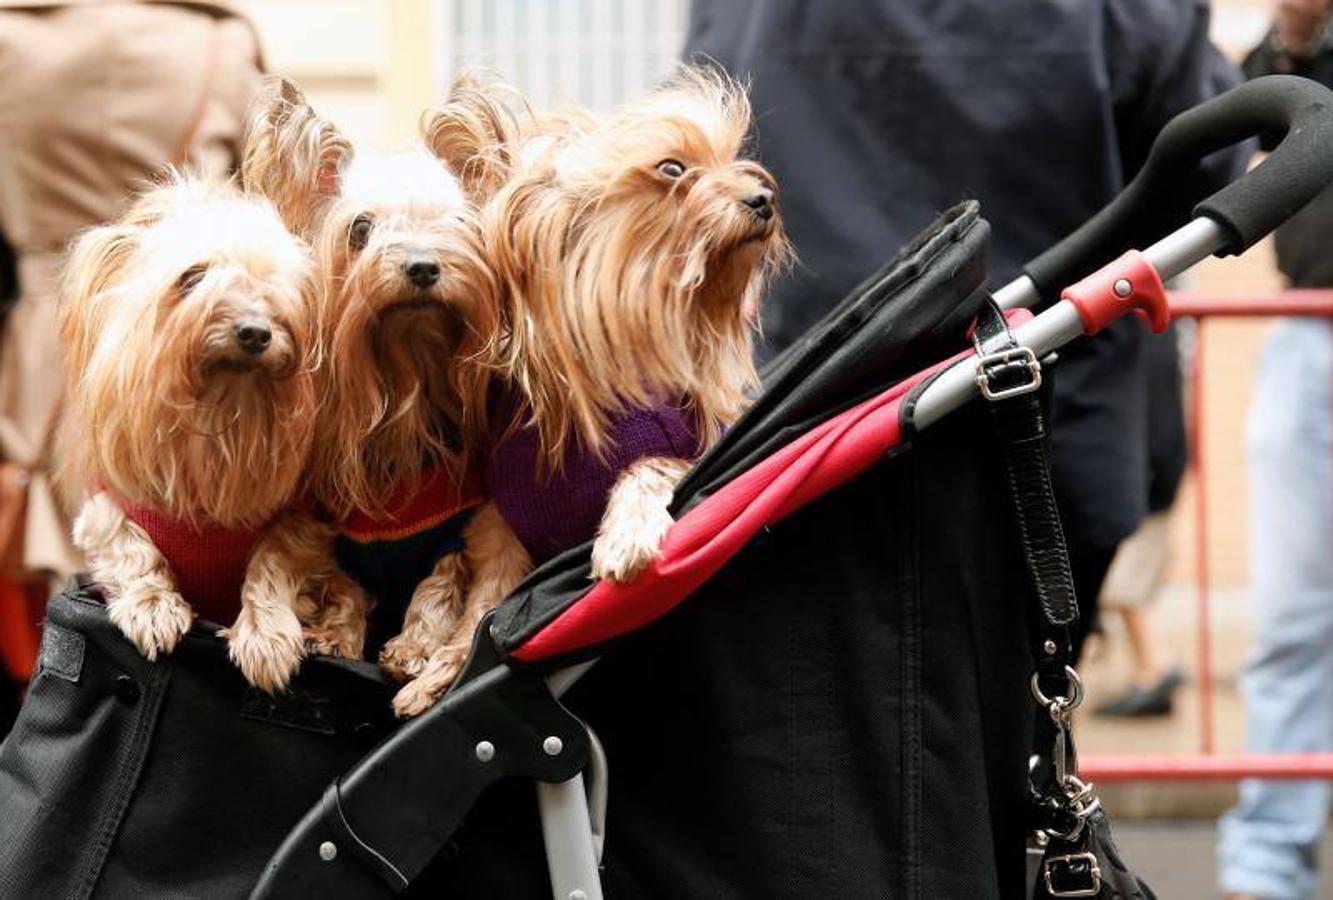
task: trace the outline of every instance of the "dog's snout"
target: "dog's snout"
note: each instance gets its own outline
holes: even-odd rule
[[[771,218],[774,214],[773,203],[773,192],[766,188],[760,188],[742,197],[741,202],[760,218],[766,220]]]
[[[262,353],[268,348],[272,338],[272,332],[270,327],[267,323],[256,320],[245,320],[236,323],[233,329],[237,343],[243,351],[255,355]]]
[[[433,259],[422,257],[414,257],[408,259],[404,264],[404,271],[409,280],[419,288],[428,288],[432,286],[439,280],[441,272],[440,265]]]

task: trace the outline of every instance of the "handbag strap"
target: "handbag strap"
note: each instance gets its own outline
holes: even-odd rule
[[[1017,343],[1000,308],[989,297],[978,317],[972,336],[976,354],[976,382],[989,405],[1026,567],[1037,600],[1040,643],[1029,687],[1040,712],[1034,731],[1034,764],[1030,775],[1034,820],[1028,848],[1028,897],[1042,886],[1051,897],[1096,896],[1102,878],[1088,847],[1089,833],[1084,824],[1100,807],[1091,786],[1079,780],[1070,720],[1083,696],[1082,684],[1071,663],[1070,627],[1076,623],[1079,613],[1069,556],[1051,480],[1046,423],[1039,392],[1043,369],[1032,350]]]
[[[1018,344],[998,307],[989,299],[983,305],[972,336],[977,355],[977,384],[988,400],[1027,570],[1039,604],[1044,639],[1055,643],[1053,648],[1044,642],[1038,665],[1043,676],[1062,677],[1070,656],[1069,628],[1078,620],[1078,610],[1073,577],[1050,474],[1045,419],[1038,391],[1042,382],[1042,367],[1031,350]]]

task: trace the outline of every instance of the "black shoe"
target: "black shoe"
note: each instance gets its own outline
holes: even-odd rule
[[[1153,685],[1146,687],[1133,687],[1124,694],[1097,707],[1094,713],[1100,716],[1131,717],[1153,717],[1170,715],[1173,708],[1173,698],[1175,691],[1184,683],[1184,674],[1178,666],[1170,669]]]

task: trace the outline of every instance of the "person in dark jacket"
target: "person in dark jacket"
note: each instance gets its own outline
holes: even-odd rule
[[[826,0],[740,4],[719,0],[693,0],[685,53],[688,58],[708,57],[751,84],[761,157],[783,187],[783,206],[801,265],[764,301],[765,354],[770,356],[796,340],[849,290],[942,210],[964,197],[976,197],[994,228],[990,284],[996,288],[1019,274],[1022,265],[1086,221],[1114,197],[1142,165],[1157,133],[1173,116],[1239,81],[1239,76],[1208,40],[1208,7],[1204,0]],[[1117,545],[1147,512],[1149,470],[1143,328],[1126,319],[1094,338],[1066,348],[1056,379],[1053,469],[1083,613],[1076,649],[1094,618],[1096,597]],[[1237,170],[1239,154],[1223,155],[1205,179],[1160,202],[1161,217],[1143,244],[1182,224],[1190,205]],[[1106,247],[1108,260],[1127,248]]]
[[[1333,557],[1329,553],[1333,522],[1333,327],[1327,319],[1280,319],[1261,356],[1248,424],[1250,589],[1255,641],[1241,684],[1246,707],[1247,750],[1258,753],[1333,752]],[[1322,841],[1331,805],[1328,782],[1247,780],[1241,784],[1240,802],[1221,822],[1218,847],[1220,887],[1232,898],[1310,898],[1316,895]],[[1281,0],[1269,35],[1246,59],[1244,69],[1249,78],[1276,73],[1303,75],[1333,87],[1333,44],[1329,0]],[[1333,288],[1333,190],[1327,190],[1278,229],[1275,238],[1278,267],[1294,288]]]

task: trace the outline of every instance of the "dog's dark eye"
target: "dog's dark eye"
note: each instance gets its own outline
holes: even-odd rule
[[[190,267],[182,274],[178,280],[178,288],[181,293],[187,293],[194,289],[200,282],[207,272],[207,266],[202,264],[198,264]]]
[[[670,179],[679,179],[684,175],[686,170],[683,163],[674,159],[667,159],[658,163],[657,170],[663,176]]]
[[[373,219],[367,215],[360,215],[353,222],[349,231],[349,245],[354,249],[358,250],[362,249],[367,245],[373,225]]]

